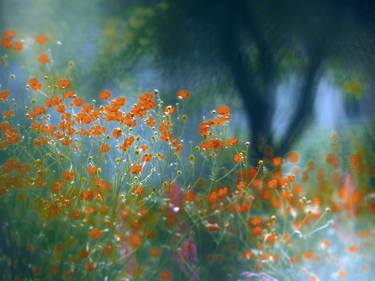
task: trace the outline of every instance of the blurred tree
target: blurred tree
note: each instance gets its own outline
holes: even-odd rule
[[[192,79],[201,84],[223,80],[232,84],[240,96],[247,114],[248,124],[256,159],[264,156],[265,148],[272,147],[274,154],[283,155],[298,138],[310,120],[312,116],[317,83],[327,65],[343,61],[350,66],[361,58],[356,47],[359,44],[369,45],[368,41],[373,39],[374,25],[373,19],[374,11],[368,1],[353,1],[349,0],[339,1],[303,1],[291,0],[283,1],[209,0],[203,1],[197,0],[130,1],[137,7],[141,4],[152,11],[139,29],[138,36],[147,36],[152,47],[157,50],[159,64],[165,71],[165,76],[173,82]],[[291,117],[282,138],[277,140],[272,133],[272,127],[276,90],[281,80],[291,74],[297,74],[301,82],[295,100],[295,106],[291,107]],[[129,2],[119,5],[117,1],[116,9],[120,11],[125,7],[129,8]]]
[[[162,84],[169,82],[170,91],[174,92],[182,86],[188,88],[192,85],[208,92],[231,94],[238,94],[246,111],[248,128],[253,145],[254,159],[263,158],[266,147],[272,147],[274,154],[283,155],[304,131],[312,116],[317,83],[327,68],[346,69],[364,68],[368,72],[373,72],[375,57],[373,53],[375,25],[373,3],[365,0],[323,0],[309,1],[287,0],[283,1],[223,0],[147,0],[109,1],[97,0],[90,4],[80,1],[71,6],[63,4],[47,4],[45,0],[38,0],[45,16],[37,16],[41,9],[27,9],[20,11],[34,18],[32,28],[39,31],[40,24],[46,26],[46,30],[57,34],[63,26],[63,32],[71,32],[73,26],[75,31],[83,34],[84,43],[79,46],[86,51],[78,56],[78,63],[89,62],[86,72],[75,74],[82,80],[89,82],[85,93],[97,92],[111,81],[121,84],[122,90],[132,87],[137,67],[146,68],[153,63],[164,72]],[[291,114],[282,137],[277,138],[272,130],[275,120],[276,95],[279,84],[292,75],[296,75],[298,79],[298,90],[290,109]],[[56,19],[59,24],[47,25],[48,16],[60,10]],[[71,40],[65,40],[63,44],[77,46],[77,37],[71,36]],[[83,11],[89,11],[89,16],[75,21],[75,17]],[[4,9],[11,5],[11,1],[5,1]],[[22,6],[24,1],[12,2]],[[104,25],[101,35],[96,33]],[[95,40],[103,35],[105,40]],[[96,47],[101,48],[97,54]]]

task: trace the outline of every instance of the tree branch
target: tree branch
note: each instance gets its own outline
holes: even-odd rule
[[[223,55],[233,75],[234,82],[241,97],[248,117],[248,124],[251,132],[251,136],[254,144],[252,151],[255,159],[260,159],[263,155],[263,149],[265,145],[272,145],[272,139],[270,130],[272,117],[272,109],[266,96],[257,87],[254,78],[255,76],[246,57],[241,49],[241,44],[239,41],[235,26],[227,25],[223,31],[222,35],[223,37],[222,41]]]
[[[268,97],[273,98],[275,93],[273,80],[276,79],[274,75],[276,70],[275,63],[275,59],[271,48],[266,39],[264,34],[261,31],[255,20],[253,15],[246,3],[242,2],[242,7],[240,10],[242,17],[241,17],[247,30],[254,42],[257,47],[258,51],[260,55],[261,67],[262,78],[263,82],[264,92]]]
[[[291,121],[288,126],[282,139],[275,150],[275,154],[280,156],[284,155],[295,141],[300,137],[303,132],[303,130],[306,126],[311,120],[313,113],[313,105],[315,100],[316,92],[316,88],[319,76],[319,72],[321,67],[323,56],[321,48],[318,47],[311,52],[312,53],[309,57],[310,59],[308,64],[306,68],[305,77],[301,90],[297,106],[291,118]]]

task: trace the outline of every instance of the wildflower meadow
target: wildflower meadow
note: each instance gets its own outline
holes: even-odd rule
[[[248,281],[252,280],[279,281],[374,280],[375,240],[375,195],[374,191],[375,169],[373,135],[358,129],[355,137],[339,133],[324,136],[325,147],[310,154],[297,146],[280,155],[269,146],[260,158],[256,142],[236,132],[233,120],[237,109],[220,101],[202,115],[195,113],[193,100],[200,98],[182,83],[172,98],[159,89],[150,88],[147,92],[129,92],[103,87],[88,95],[79,92],[87,81],[76,78],[81,66],[74,60],[61,59],[57,54],[64,45],[64,40],[55,41],[56,35],[41,31],[27,33],[8,28],[1,33],[0,79],[0,281],[54,281],[58,280],[145,281]],[[356,91],[356,83],[345,85],[347,91]]]

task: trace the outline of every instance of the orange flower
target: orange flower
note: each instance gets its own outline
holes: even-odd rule
[[[99,178],[100,179],[97,179],[96,178],[95,183],[97,186],[98,187],[102,190],[109,191],[110,189],[110,183],[105,181],[104,180]]]
[[[329,240],[322,240],[320,243],[320,247],[324,250],[328,249],[329,248],[331,243],[330,242]]]
[[[0,101],[4,101],[8,99],[9,95],[9,90],[4,90],[0,92]]]
[[[176,113],[176,108],[170,105],[168,106],[164,109],[164,113],[167,115],[171,115]]]
[[[252,258],[254,255],[252,251],[250,250],[248,251],[247,251],[243,254],[244,258],[248,260]]]
[[[52,192],[55,193],[59,192],[64,186],[64,185],[63,181],[59,181],[61,180],[54,182],[52,186]]]
[[[109,145],[107,144],[103,144],[100,148],[100,152],[103,153],[108,153],[109,149]]]
[[[142,170],[142,165],[140,164],[135,164],[130,167],[130,172],[134,174],[139,174]]]
[[[70,98],[74,98],[76,95],[74,91],[68,91],[70,92],[65,92],[64,95],[65,100],[66,99]]]
[[[228,187],[221,187],[223,188],[219,188],[217,192],[217,195],[220,197],[224,197],[228,195],[229,194],[229,190]]]
[[[65,171],[63,176],[66,181],[73,181],[75,177],[75,173],[72,171]]]
[[[106,100],[110,98],[111,96],[111,92],[108,90],[103,90],[99,95],[101,99]]]
[[[151,160],[153,156],[152,154],[149,153],[145,154],[142,158],[142,162],[147,162],[151,161]]]
[[[339,270],[337,273],[338,277],[342,279],[344,279],[346,276],[347,275],[345,271],[343,270]]]
[[[147,109],[152,109],[155,105],[154,94],[152,93],[144,93],[143,95],[139,97],[140,104],[144,109],[149,110]]]
[[[137,248],[141,246],[142,244],[142,238],[140,234],[135,233],[133,234],[129,237],[129,243],[132,247]]]
[[[144,188],[140,185],[138,186],[136,186],[134,190],[134,193],[138,195],[142,195],[144,190]]]
[[[38,187],[43,187],[46,183],[46,181],[42,178],[36,178],[34,183],[36,183],[34,184]]]
[[[304,254],[304,258],[308,260],[312,260],[315,256],[314,252],[311,250],[307,250]]]
[[[242,163],[244,159],[244,157],[242,153],[237,153],[233,155],[233,161],[238,164]]]
[[[87,250],[82,250],[79,255],[80,258],[83,259],[88,257],[89,255],[89,251]]]
[[[93,262],[88,262],[86,265],[86,271],[88,272],[92,272],[95,268],[95,263]]]
[[[348,251],[351,253],[355,253],[358,252],[358,247],[355,245],[349,245],[348,247]]]
[[[63,104],[61,104],[56,107],[56,111],[59,113],[64,113],[65,111],[65,105]]]
[[[267,186],[268,188],[273,189],[277,188],[278,184],[277,180],[275,179],[270,179],[269,181],[268,179]]]
[[[15,51],[19,52],[23,50],[23,46],[24,47],[22,42],[20,41],[16,41],[12,43],[12,46]]]
[[[160,252],[160,249],[155,247],[154,247],[150,249],[150,255],[155,258],[159,256]]]
[[[102,236],[102,232],[97,228],[95,228],[90,231],[90,236],[94,239],[98,239]]]
[[[91,176],[96,174],[97,172],[97,167],[89,165],[87,168],[87,173]]]
[[[10,40],[14,38],[16,34],[16,32],[12,30],[7,30],[3,32],[2,38],[5,40]]]
[[[224,116],[229,114],[230,112],[230,108],[228,106],[224,105],[221,105],[217,107],[216,111],[218,115],[222,115]]]
[[[19,132],[15,129],[14,128],[10,128],[4,131],[4,137],[6,141],[10,143],[15,144],[17,143],[20,137],[20,136]]]
[[[140,149],[143,151],[147,151],[149,147],[147,145],[143,144],[140,146]]]
[[[8,49],[6,48],[10,48],[12,45],[10,40],[4,39],[2,41],[2,47]]]
[[[263,223],[263,219],[260,217],[254,217],[250,219],[249,222],[250,225],[255,226],[259,225]]]
[[[71,144],[72,143],[72,139],[73,138],[69,137],[65,136],[67,137],[63,137],[65,138],[60,142],[64,145],[66,145],[66,146]]]
[[[208,196],[208,201],[212,204],[216,202],[217,200],[217,196],[216,192],[211,192]]]
[[[95,212],[95,210],[93,206],[87,206],[85,207],[85,211],[87,214],[91,214]]]
[[[113,105],[117,106],[115,107],[120,107],[125,105],[127,101],[125,97],[121,96],[117,98],[112,101]]]
[[[61,104],[62,100],[59,96],[54,96],[54,97],[46,99],[45,101],[45,105],[48,107],[51,107],[56,106]]]
[[[130,147],[133,143],[135,139],[135,137],[131,135],[131,136],[128,137],[124,139],[123,145],[122,143],[119,148],[121,151],[125,151],[130,148]]]
[[[82,199],[83,200],[88,201],[92,199],[92,196],[90,192],[88,191],[82,191],[81,195]]]
[[[233,146],[238,144],[238,138],[232,138],[227,140],[227,144],[230,146]]]
[[[255,226],[257,227],[253,228],[252,233],[254,236],[258,236],[258,235],[262,234],[263,230],[263,228],[259,226]]]
[[[48,41],[48,37],[44,34],[40,34],[35,37],[35,42],[40,45],[45,45]]]
[[[215,140],[210,140],[206,141],[200,145],[201,149],[204,150],[218,149],[222,149],[223,148],[222,143],[220,139],[213,139]]]
[[[48,54],[41,54],[38,56],[38,60],[40,64],[45,64],[49,62],[49,58]]]
[[[34,144],[37,146],[41,146],[44,145],[48,143],[48,139],[46,138],[38,138],[34,140]]]
[[[292,163],[297,163],[299,160],[299,156],[297,152],[295,151],[291,151],[293,152],[288,153],[287,158],[288,156],[289,161]]]
[[[268,190],[264,190],[262,193],[262,198],[265,200],[270,200],[271,196],[271,194]]]
[[[3,114],[4,118],[10,118],[14,116],[14,112],[12,111],[4,111]]]
[[[274,157],[272,160],[272,164],[275,166],[280,166],[282,163],[282,158],[280,157]]]
[[[239,206],[238,211],[241,213],[247,213],[250,209],[250,203],[246,202],[244,202]]]
[[[195,201],[196,195],[196,193],[190,190],[186,192],[185,195],[185,201],[190,202],[191,202]]]
[[[40,106],[36,107],[35,106],[34,112],[36,115],[37,116],[41,115],[46,114],[46,111],[44,107]]]
[[[246,183],[243,181],[239,181],[237,185],[236,186],[237,189],[240,190],[244,190],[246,187]]]
[[[10,129],[10,126],[8,122],[6,120],[5,122],[1,122],[0,125],[0,131],[6,130]]]
[[[37,91],[41,90],[42,89],[42,85],[37,78],[34,77],[30,79],[29,78],[28,83],[32,90]]]
[[[121,128],[115,128],[114,130],[113,128],[112,135],[114,138],[120,138],[122,134],[122,132]]]
[[[189,98],[190,94],[187,90],[180,90],[177,94],[177,98],[181,100],[185,100],[185,99]]]
[[[359,230],[358,232],[358,236],[361,238],[368,238],[369,236],[369,232],[366,230]]]
[[[171,276],[170,272],[168,271],[162,271],[161,273],[160,271],[160,276],[162,280],[163,281],[169,281]]]
[[[270,235],[267,235],[265,240],[267,240],[265,241],[271,245],[274,245],[278,239],[278,237],[274,234],[269,234]]]
[[[73,100],[73,105],[77,107],[79,107],[83,105],[84,104],[84,100],[81,98],[75,97]]]
[[[71,81],[67,79],[61,79],[57,81],[57,86],[62,89],[66,89],[67,88],[71,85]]]
[[[199,126],[199,132],[201,136],[209,136],[211,133],[209,129],[210,129],[211,125],[212,124],[208,121],[202,121]]]
[[[156,122],[154,118],[155,117],[150,116],[145,122],[148,127],[154,127]]]

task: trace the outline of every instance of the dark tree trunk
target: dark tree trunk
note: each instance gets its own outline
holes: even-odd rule
[[[291,146],[301,135],[304,129],[311,119],[313,113],[313,109],[316,92],[316,88],[321,66],[323,52],[321,47],[310,48],[307,57],[308,61],[303,78],[303,83],[298,98],[297,105],[292,115],[291,120],[283,137],[278,144],[274,143],[272,132],[272,120],[274,109],[274,102],[276,89],[275,84],[275,62],[266,41],[251,19],[251,15],[246,13],[246,22],[247,30],[254,41],[260,53],[262,64],[260,72],[261,82],[258,81],[254,72],[251,68],[251,62],[249,58],[242,49],[239,32],[235,24],[226,24],[222,26],[222,49],[224,58],[233,76],[234,83],[243,102],[244,108],[247,114],[247,118],[250,134],[250,139],[252,144],[249,149],[250,157],[250,161],[254,163],[266,157],[266,148],[272,148],[274,155],[282,156],[289,150]]]
[[[268,146],[272,146],[272,137],[270,129],[272,124],[273,102],[273,98],[268,98],[267,89],[269,89],[267,84],[266,87],[258,87],[255,80],[255,76],[251,69],[251,63],[241,49],[241,46],[235,26],[228,25],[224,28],[222,49],[224,58],[233,76],[234,84],[242,100],[247,116],[247,121],[251,135],[251,146],[250,151],[252,161],[257,161],[263,158],[264,154],[264,147]]]
[[[312,49],[308,57],[309,61],[307,65],[303,79],[304,79],[298,98],[298,103],[292,115],[291,120],[285,132],[283,137],[275,149],[275,154],[282,156],[288,151],[298,138],[302,135],[303,131],[312,119],[313,114],[313,110],[316,94],[316,89],[320,75],[323,54],[321,48],[317,47]]]

